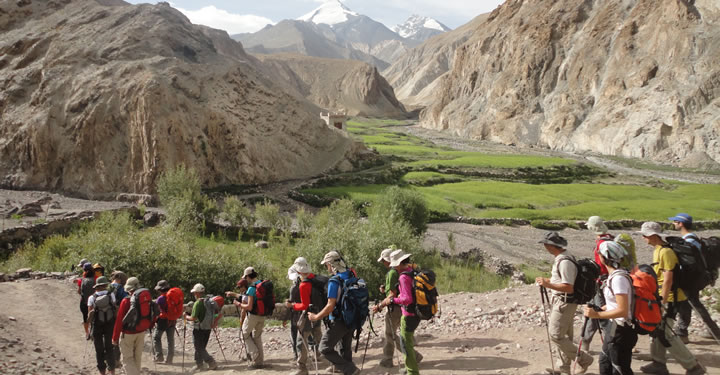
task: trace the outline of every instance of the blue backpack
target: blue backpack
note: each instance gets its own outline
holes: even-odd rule
[[[369,315],[369,293],[365,280],[352,276],[345,281],[336,275],[330,278],[330,281],[334,280],[339,283],[342,288],[339,300],[335,312],[336,318],[341,318],[348,328],[356,332],[356,338],[358,338],[363,326]]]

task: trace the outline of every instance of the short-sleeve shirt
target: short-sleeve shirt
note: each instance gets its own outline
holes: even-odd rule
[[[246,292],[246,295],[254,297],[256,297],[256,285],[258,285],[261,281],[262,280],[258,280],[254,282],[253,282]]]
[[[331,278],[328,282],[328,293],[327,297],[339,300],[341,291],[341,286],[339,281],[335,278]],[[349,270],[345,271],[336,275],[342,280],[349,280],[352,276],[352,272]],[[337,301],[334,312],[329,316],[329,320],[334,320],[337,312],[340,307],[339,301]]]
[[[658,286],[661,290],[664,282],[664,276],[663,272],[668,271],[673,271],[678,263],[677,257],[673,250],[667,247],[657,245],[653,254],[653,260],[654,270],[657,274]],[[678,302],[685,301],[687,298],[684,292],[678,288]],[[663,302],[675,302],[675,297],[671,287],[671,291],[668,296],[668,301]]]
[[[550,282],[554,284],[565,284],[574,285],[577,274],[577,268],[573,262],[576,259],[565,251],[555,257],[551,272],[551,277]],[[567,294],[558,291],[552,290],[553,295],[565,295]]]
[[[104,291],[97,292],[92,295],[88,298],[87,306],[89,307],[93,307],[95,303],[96,298],[104,295],[108,294],[108,290],[102,290]],[[117,302],[114,294],[110,294],[111,302],[113,305],[117,305]]]
[[[397,286],[399,282],[399,274],[395,269],[391,269],[386,275],[385,288],[386,297],[391,295],[391,291],[394,290],[397,292]]]
[[[198,299],[193,305],[191,316],[191,317],[196,318],[194,322],[196,327],[204,320],[206,311],[205,312],[205,308],[204,299]]]
[[[627,322],[631,322],[632,318],[632,312],[630,306],[632,306],[632,301],[634,297],[632,286],[628,272],[624,270],[620,269],[613,271],[608,280],[607,287],[605,287],[603,292],[606,300],[606,311],[610,311],[618,308],[618,305],[616,295],[628,295],[628,314],[624,317],[612,319],[619,325],[623,325]]]

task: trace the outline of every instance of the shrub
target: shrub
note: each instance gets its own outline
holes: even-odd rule
[[[530,225],[536,228],[541,229],[555,231],[564,229],[565,225],[562,223],[557,223],[544,220],[531,220]]]
[[[157,191],[159,200],[162,205],[168,205],[172,201],[186,196],[186,192],[190,192],[190,196],[194,198],[199,198],[202,194],[202,188],[199,176],[194,168],[187,168],[181,164],[174,169],[166,170],[159,178],[157,184]]]
[[[370,221],[384,217],[396,218],[409,224],[415,234],[420,235],[426,230],[428,220],[430,215],[425,201],[421,194],[411,189],[404,189],[394,186],[386,189],[375,201],[372,205],[369,211]]]
[[[278,205],[274,204],[267,200],[255,205],[255,215],[256,219],[260,224],[271,228],[277,231],[281,231],[285,232],[289,230],[292,220],[288,215],[280,212],[280,208]]]
[[[250,209],[237,197],[231,196],[225,199],[221,216],[231,224],[231,225],[241,227],[245,229],[251,229],[254,227],[255,219],[254,215]]]

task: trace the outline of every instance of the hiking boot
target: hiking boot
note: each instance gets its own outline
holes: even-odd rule
[[[329,366],[325,371],[327,373],[331,374],[335,373],[340,374],[342,373],[342,370],[333,366]]]
[[[267,367],[266,365],[262,364],[249,364],[248,367],[248,369],[263,369]]]
[[[551,375],[569,375],[571,374],[569,369],[564,369],[558,368],[554,370],[551,368],[546,368],[546,372]]]
[[[218,366],[216,361],[213,361],[208,363],[208,366],[210,370],[214,370],[218,369]]]
[[[201,371],[205,370],[204,369],[204,365],[202,364],[197,364],[191,368],[190,371],[191,373]]]
[[[385,358],[380,361],[380,366],[387,368],[393,368],[394,366],[393,359],[391,358]]]
[[[576,374],[585,374],[594,361],[593,357],[588,355],[588,359],[584,362],[578,362],[579,367],[581,368],[576,370]]]
[[[153,360],[154,363],[160,363],[164,362],[164,360],[162,356],[157,356],[159,357],[155,357]]]
[[[173,359],[172,357],[168,357],[164,362],[164,364],[169,365],[171,365],[173,363]]]
[[[706,374],[706,369],[699,363],[697,363],[696,366],[691,369],[686,371],[686,375],[699,375]]]
[[[684,344],[689,344],[690,342],[689,337],[687,336],[679,336],[679,337],[683,343]]]
[[[361,372],[362,371],[358,368],[357,368],[350,374],[353,375],[359,375]]]
[[[669,372],[666,365],[655,361],[654,361],[649,364],[640,367],[641,372],[649,374],[664,375],[669,375]]]

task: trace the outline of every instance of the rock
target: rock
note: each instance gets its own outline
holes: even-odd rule
[[[9,320],[14,322],[18,320],[14,317],[10,316],[8,318]]]
[[[269,248],[269,243],[266,241],[259,241],[255,243],[255,245],[257,248],[261,248],[264,249]]]
[[[115,200],[120,202],[124,202],[131,203],[138,205],[143,205],[147,207],[152,207],[156,206],[157,200],[152,195],[146,194],[139,194],[121,193],[116,196]]]
[[[0,282],[5,282],[9,281],[9,280],[8,276],[4,273],[0,273]]]
[[[143,221],[146,226],[151,227],[156,226],[160,221],[160,217],[159,213],[154,211],[146,212],[143,218]]]
[[[53,202],[52,202],[49,207],[51,209],[61,209],[62,207],[59,202],[55,202],[57,201]]]
[[[21,268],[23,269],[18,269],[15,273],[16,278],[29,278],[32,271],[32,269],[30,268]]]

